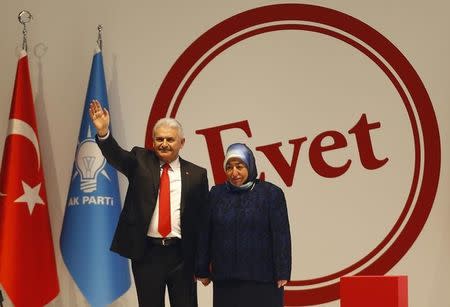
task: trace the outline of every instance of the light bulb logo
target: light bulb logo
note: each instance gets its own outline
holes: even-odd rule
[[[106,173],[103,169],[106,161],[99,148],[95,141],[91,139],[86,139],[79,144],[75,160],[75,165],[78,172],[81,176],[80,185],[80,189],[84,192],[90,193],[95,191],[97,187],[97,177],[100,172],[105,175]]]

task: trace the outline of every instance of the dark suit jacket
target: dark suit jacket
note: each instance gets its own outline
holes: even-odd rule
[[[159,188],[160,168],[160,162],[154,151],[139,147],[135,147],[130,151],[122,149],[111,135],[108,138],[100,141],[96,138],[97,143],[107,161],[115,168],[128,178],[129,183],[125,200],[112,243],[111,250],[133,260],[138,260],[144,256],[148,228],[156,205]],[[196,238],[199,224],[197,220],[200,215],[201,208],[206,205],[208,190],[207,170],[180,158],[181,178],[182,182],[181,201],[181,223],[182,247],[186,272],[193,275],[195,248],[196,250]]]

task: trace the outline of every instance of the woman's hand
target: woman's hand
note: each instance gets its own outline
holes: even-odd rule
[[[287,284],[287,280],[278,280],[277,283],[278,288],[280,288],[286,285]]]

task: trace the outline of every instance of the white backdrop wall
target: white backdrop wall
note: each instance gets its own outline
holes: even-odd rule
[[[187,140],[182,157],[209,168],[210,186],[214,183],[205,138],[197,130],[247,120],[253,133],[251,137],[239,129],[222,132],[224,146],[235,141],[246,142],[253,148],[282,141],[281,151],[290,165],[293,148],[287,141],[307,136],[301,148],[292,184],[287,184],[261,151],[256,151],[259,169],[265,172],[266,179],[280,185],[287,195],[294,249],[293,280],[305,280],[330,274],[357,261],[382,240],[401,211],[412,177],[413,150],[411,127],[398,95],[380,69],[355,49],[336,39],[308,31],[278,31],[255,36],[231,47],[211,62],[196,78],[187,92],[176,116],[185,125]],[[113,127],[116,138],[125,149],[144,144],[147,121],[152,103],[167,73],[176,60],[191,43],[210,28],[233,15],[264,5],[282,3],[278,1],[84,1],[21,1],[1,0],[0,21],[0,68],[0,152],[3,152],[15,72],[21,41],[21,27],[16,17],[22,9],[29,10],[35,18],[29,26],[29,58],[54,242],[61,292],[49,306],[87,306],[86,302],[63,263],[59,247],[59,240],[91,62],[99,23],[104,25],[104,62]],[[432,210],[421,233],[410,249],[387,274],[392,275],[408,275],[410,307],[448,306],[450,279],[449,149],[450,91],[450,4],[446,1],[386,1],[329,0],[301,2],[327,7],[350,15],[374,28],[397,47],[418,73],[431,99],[439,127],[442,155],[439,184]],[[315,136],[330,130],[338,131],[347,139],[348,147],[324,157],[330,165],[342,165],[348,158],[353,160],[347,172],[333,179],[318,175],[308,160],[308,151]],[[365,113],[369,123],[380,122],[382,127],[370,131],[377,159],[390,158],[386,165],[373,170],[362,168],[355,138],[348,132],[361,117]],[[138,306],[133,286],[124,296],[114,302],[111,306]],[[211,288],[199,287],[199,306],[211,306]],[[121,175],[120,181],[123,198],[127,183]],[[338,300],[321,306],[339,306]]]

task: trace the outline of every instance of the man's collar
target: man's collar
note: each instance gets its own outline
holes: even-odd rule
[[[180,159],[179,155],[176,159],[169,163],[171,169],[173,170],[179,168],[180,168]],[[166,162],[160,160],[160,167],[162,167]]]

